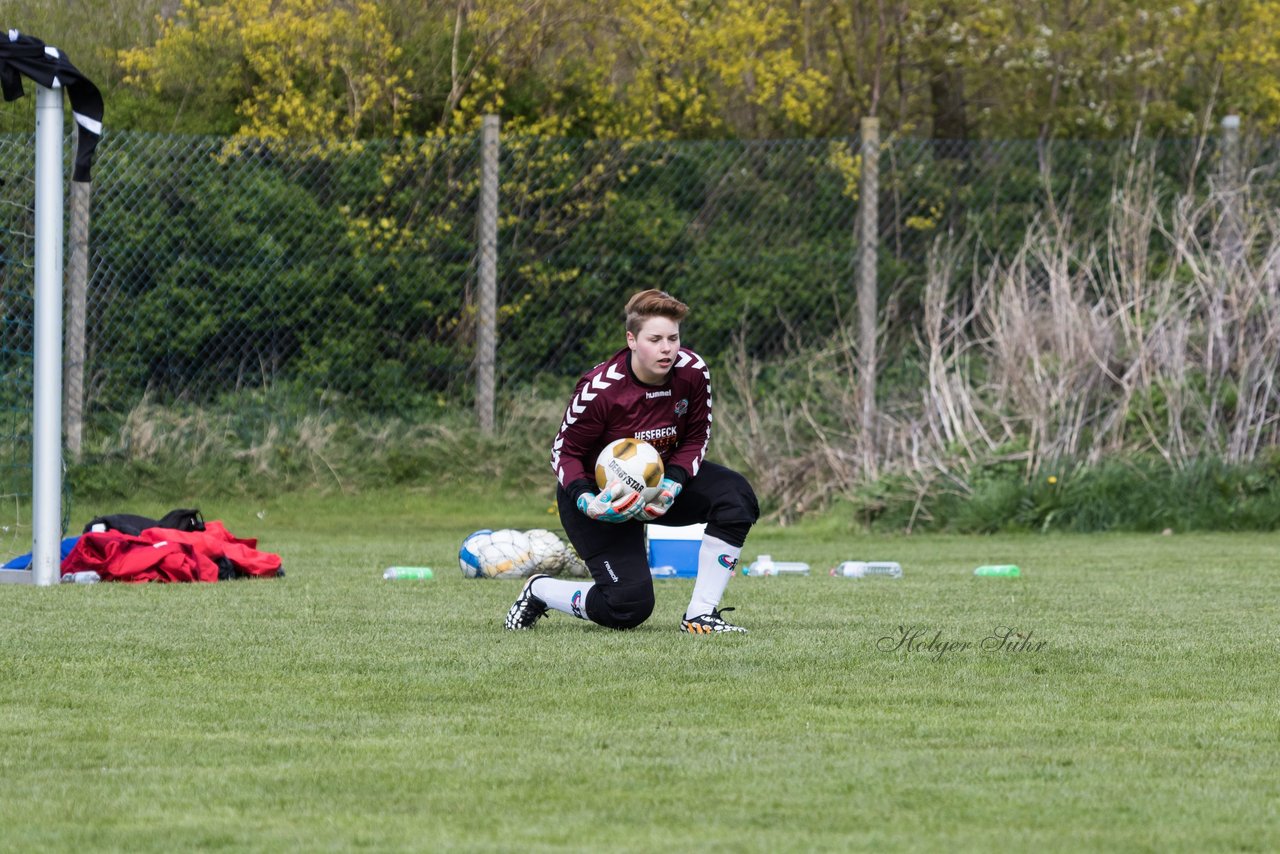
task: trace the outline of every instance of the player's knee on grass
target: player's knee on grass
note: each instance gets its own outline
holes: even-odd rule
[[[748,481],[739,473],[730,471],[725,474],[726,484],[713,501],[707,524],[707,533],[737,547],[742,547],[751,528],[759,518],[758,500]]]
[[[597,584],[592,587],[586,603],[587,617],[599,625],[620,630],[633,628],[643,623],[653,612],[655,601],[652,583],[647,577],[641,581],[612,584]]]

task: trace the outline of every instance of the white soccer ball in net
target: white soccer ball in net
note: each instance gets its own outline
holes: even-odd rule
[[[622,438],[609,443],[598,455],[595,468],[595,477],[598,488],[603,489],[612,481],[622,481],[626,490],[617,497],[639,491],[646,504],[656,498],[660,491],[659,486],[664,474],[663,462],[656,448],[647,442],[633,438]]]
[[[537,573],[556,575],[565,574],[587,576],[586,567],[556,534],[538,528],[527,532],[510,529],[491,530],[483,529],[470,534],[464,539],[459,552],[459,565],[466,578],[522,578]]]
[[[459,553],[459,564],[465,576],[476,578],[514,578],[529,574],[534,562],[530,541],[525,533],[512,529],[482,530],[470,535],[464,540]]]
[[[553,532],[543,529],[535,529],[526,532],[530,540],[533,552],[538,561],[535,571],[555,576],[564,575],[575,577],[587,577],[589,573],[584,562],[578,557],[576,553]]]
[[[459,566],[465,578],[479,578],[486,577],[481,568],[479,549],[482,543],[487,543],[489,535],[494,532],[489,529],[482,529],[469,534],[463,541],[459,550]]]

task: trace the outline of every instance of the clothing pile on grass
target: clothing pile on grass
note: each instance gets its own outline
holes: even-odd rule
[[[279,555],[257,550],[257,539],[235,537],[220,520],[205,521],[198,509],[176,509],[157,520],[130,514],[101,516],[92,520],[61,562],[61,576],[84,572],[96,572],[102,581],[139,582],[211,582],[256,577],[283,577],[284,573]]]

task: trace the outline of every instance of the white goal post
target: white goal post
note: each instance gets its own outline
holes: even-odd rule
[[[104,107],[100,91],[56,48],[13,28],[0,34],[0,64],[4,65],[3,94],[5,101],[23,96],[22,76],[36,83],[36,124],[34,164],[32,327],[32,549],[29,569],[0,571],[0,580],[51,586],[60,582],[63,479],[63,386],[64,144],[63,92],[67,92],[78,133],[72,181],[88,184],[94,151],[102,134]],[[88,193],[76,193],[87,205]]]
[[[64,196],[63,181],[63,90],[37,86],[36,96],[34,357],[32,553],[32,582],[43,587],[60,581],[62,497],[62,380]]]
[[[42,586],[52,586],[60,581],[62,510],[62,415],[63,253],[64,235],[63,142],[64,126],[62,89],[37,85],[35,103],[36,117],[34,187],[33,389],[32,432],[32,547],[30,567],[26,570],[7,570],[0,572],[0,582],[32,583]]]

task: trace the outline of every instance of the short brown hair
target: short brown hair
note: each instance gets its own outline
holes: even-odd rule
[[[648,319],[655,316],[666,317],[677,323],[681,322],[688,312],[688,306],[665,292],[657,289],[649,289],[636,293],[627,303],[625,309],[625,326],[627,331],[634,335],[638,334],[643,323]]]

